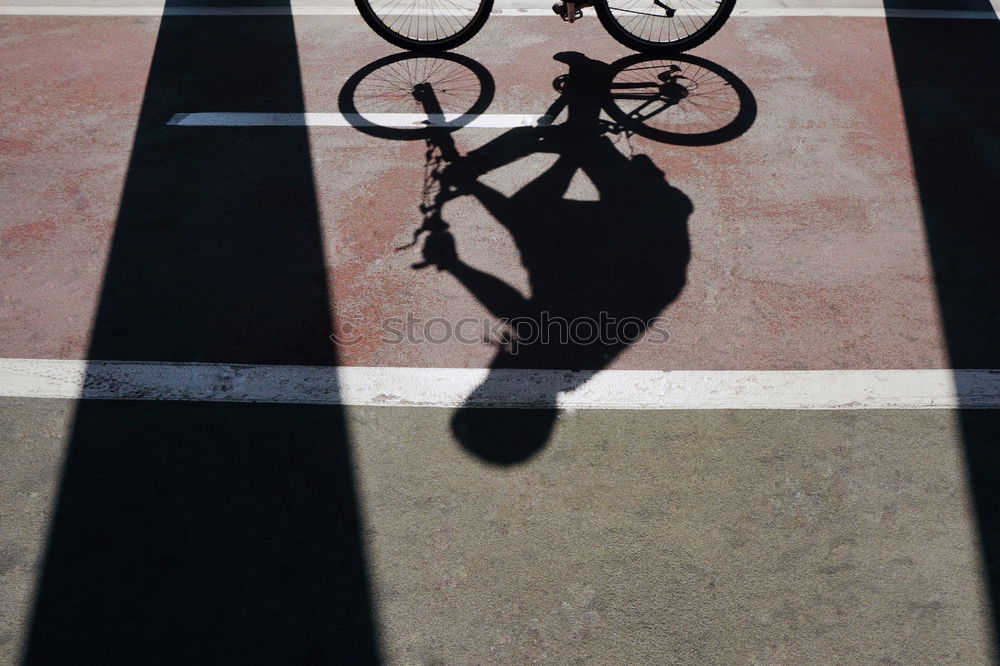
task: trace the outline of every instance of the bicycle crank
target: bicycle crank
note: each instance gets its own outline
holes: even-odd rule
[[[565,21],[572,23],[583,16],[582,9],[577,8],[580,3],[570,1],[558,2],[552,6],[553,11]]]

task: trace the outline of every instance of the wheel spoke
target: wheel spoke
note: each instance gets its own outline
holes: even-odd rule
[[[412,42],[431,43],[447,41],[467,30],[473,22],[481,18],[482,0],[364,0],[377,21],[401,38]]]
[[[607,13],[618,28],[631,38],[637,40],[642,44],[665,45],[692,43],[707,31],[716,29],[716,23],[724,8],[727,15],[732,3],[725,0],[665,0],[668,5],[676,11],[669,17],[664,6],[655,4],[654,0],[614,0],[614,4],[607,7]]]

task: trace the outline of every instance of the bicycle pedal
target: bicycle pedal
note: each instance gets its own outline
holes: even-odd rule
[[[556,3],[552,6],[552,10],[565,21],[573,22],[583,16],[582,10],[577,9],[573,13],[572,19],[568,15],[567,6],[567,2],[559,2],[561,3]]]

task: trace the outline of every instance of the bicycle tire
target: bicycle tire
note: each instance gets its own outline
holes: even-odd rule
[[[756,101],[748,86],[732,72],[713,62],[693,55],[681,54],[661,58],[635,54],[616,61],[610,65],[609,92],[604,107],[609,116],[626,130],[649,139],[675,145],[699,146],[719,144],[740,136],[752,126],[757,116]]]
[[[598,0],[594,7],[599,20],[607,32],[620,43],[636,51],[654,54],[675,54],[691,49],[703,43],[719,31],[730,15],[736,0],[667,0],[677,13],[668,18],[661,0]]]
[[[486,23],[493,6],[493,0],[355,0],[355,4],[364,20],[373,31],[388,42],[408,50],[422,52],[441,52],[455,48],[471,39]]]
[[[431,83],[439,96],[443,111],[452,118],[446,131],[454,131],[466,125],[486,110],[492,102],[495,94],[495,83],[488,70],[475,60],[459,54],[447,53],[428,55],[406,52],[384,57],[363,67],[348,78],[339,94],[338,105],[341,113],[361,132],[384,139],[403,140],[427,139],[443,129],[419,125],[408,127],[388,126],[379,122],[380,114],[421,112],[420,106],[412,93],[414,89],[420,83]]]

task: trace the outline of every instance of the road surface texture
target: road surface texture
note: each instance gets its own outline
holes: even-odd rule
[[[723,30],[693,53],[671,59],[636,56],[614,42],[591,15],[570,27],[529,2],[499,3],[484,30],[453,56],[407,56],[377,38],[345,2],[261,3],[5,3],[0,23],[0,662],[36,664],[360,664],[976,664],[995,663],[1000,587],[1000,411],[1000,278],[995,267],[1000,184],[1000,25],[990,2],[743,2]],[[627,118],[636,84],[685,91],[639,128]],[[430,80],[443,117],[412,91]]]

